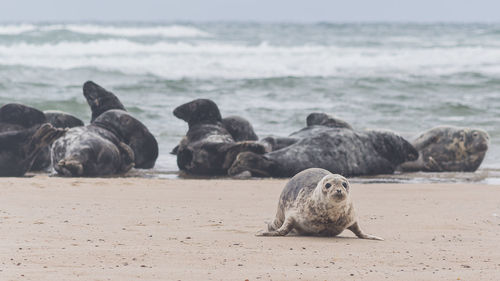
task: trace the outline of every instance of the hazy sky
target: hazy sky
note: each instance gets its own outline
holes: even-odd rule
[[[500,0],[342,0],[228,0],[180,0],[176,1],[166,0],[84,0],[0,0],[0,21],[61,21],[65,20],[80,21],[174,21],[178,20],[199,21],[233,20],[250,21],[404,21],[477,21],[500,22]]]

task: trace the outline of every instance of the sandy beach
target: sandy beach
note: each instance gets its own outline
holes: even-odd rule
[[[130,178],[98,179],[60,178],[38,175],[31,178],[0,178],[0,280],[281,280],[500,280],[500,186],[469,184],[353,184],[352,194],[362,227],[366,232],[383,237],[384,242],[357,239],[349,230],[334,238],[304,237],[255,237],[255,233],[264,227],[264,221],[272,219],[275,213],[278,196],[287,180],[177,180]]]

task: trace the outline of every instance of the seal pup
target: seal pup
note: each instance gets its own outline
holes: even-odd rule
[[[36,157],[42,150],[64,134],[66,130],[55,128],[48,123],[46,123],[39,126],[36,125],[31,127],[31,128],[5,132],[0,133],[0,176],[22,176],[31,168]]]
[[[400,165],[398,169],[405,172],[412,171],[441,172],[473,172],[478,169],[483,160],[488,149],[490,137],[487,132],[479,129],[465,128],[450,126],[440,126],[431,129],[423,133],[413,141],[413,145],[419,152],[418,160],[406,162]]]
[[[116,95],[108,91],[99,85],[91,81],[86,81],[83,86],[83,93],[92,112],[91,121],[92,122],[100,115],[106,111],[112,109],[118,109],[127,111]]]
[[[178,146],[178,148],[174,150],[177,155],[177,162],[179,169],[190,174],[205,175],[226,175],[229,168],[239,152],[250,151],[259,154],[265,153],[265,146],[252,141],[244,141],[236,142],[231,134],[227,131],[222,122],[222,118],[219,110],[217,106],[212,100],[206,99],[197,99],[179,106],[175,109],[173,113],[176,117],[185,121],[188,123],[188,131]]]
[[[405,139],[393,132],[376,130],[360,131],[353,130],[346,127],[329,127],[321,125],[311,125],[285,138],[278,138],[280,147],[262,155],[246,152],[239,154],[228,171],[228,175],[236,175],[246,171],[251,172],[253,176],[268,177],[290,177],[303,170],[314,167],[321,168],[346,176],[386,174],[392,174],[397,166],[404,162],[416,160],[418,156],[416,149]]]
[[[382,240],[382,238],[364,233],[360,228],[350,196],[350,185],[347,179],[340,175],[333,174],[324,169],[312,168],[303,171],[291,178],[284,188],[280,196],[276,216],[274,220],[268,224],[268,229],[256,235],[265,236],[283,236],[293,231],[300,235],[337,236],[346,229],[350,230],[358,237],[363,239]]]

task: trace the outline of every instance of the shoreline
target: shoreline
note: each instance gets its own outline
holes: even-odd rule
[[[352,183],[352,195],[361,226],[367,233],[384,237],[384,242],[357,239],[348,230],[333,238],[290,236],[284,237],[257,237],[253,235],[265,226],[263,222],[272,219],[275,214],[278,197],[287,179],[236,180],[228,179],[179,180],[138,178],[62,178],[37,175],[33,177],[0,179],[0,248],[0,274],[7,280],[71,280],[77,278],[100,280],[114,279],[123,280],[270,280],[331,280],[332,276],[341,280],[383,280],[387,279],[416,280],[494,280],[500,278],[500,246],[498,242],[500,234],[500,186],[473,183],[405,184],[372,184]]]

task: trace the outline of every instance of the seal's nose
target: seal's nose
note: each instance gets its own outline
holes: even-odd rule
[[[336,190],[337,194],[341,194],[342,192],[342,190],[338,189]]]

